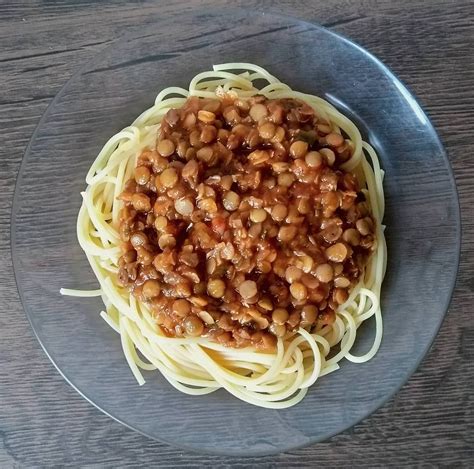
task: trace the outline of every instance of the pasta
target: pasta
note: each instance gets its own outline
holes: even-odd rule
[[[267,408],[281,409],[297,404],[319,377],[338,370],[340,361],[344,359],[357,363],[368,361],[375,355],[381,343],[383,330],[380,303],[380,292],[386,266],[386,248],[382,223],[384,212],[383,174],[375,150],[363,140],[357,127],[328,102],[319,97],[294,91],[258,65],[244,63],[214,65],[213,70],[198,74],[191,81],[188,89],[173,87],[164,89],[158,95],[153,106],[137,117],[133,123],[112,137],[105,145],[92,165],[86,177],[87,188],[81,193],[83,201],[77,220],[77,236],[100,286],[99,290],[89,291],[62,289],[61,294],[86,297],[101,296],[105,306],[100,315],[120,336],[122,347],[130,369],[140,385],[145,383],[144,374],[157,369],[171,385],[181,392],[192,395],[208,394],[222,388],[245,402]],[[169,336],[157,322],[154,312],[118,281],[121,236],[119,228],[122,202],[119,198],[127,181],[133,177],[139,155],[147,148],[154,148],[157,133],[164,117],[170,109],[182,107],[190,97],[209,99],[226,98],[249,99],[259,94],[270,100],[298,99],[309,105],[320,119],[329,123],[351,143],[351,156],[340,168],[355,175],[367,202],[374,223],[375,247],[358,282],[337,309],[334,322],[309,328],[301,326],[278,337],[274,350],[259,350],[254,347],[235,348],[226,346],[205,336]],[[356,356],[351,353],[359,325],[374,317],[375,335],[372,347],[364,355]],[[257,82],[265,85],[258,89]]]

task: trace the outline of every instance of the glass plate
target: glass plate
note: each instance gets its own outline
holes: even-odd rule
[[[348,428],[380,407],[406,382],[428,350],[438,330],[448,306],[456,277],[460,243],[460,227],[458,201],[453,176],[444,150],[428,118],[408,90],[380,61],[356,44],[321,27],[287,17],[235,10],[223,12],[184,12],[174,17],[161,17],[107,48],[68,81],[41,119],[25,155],[17,182],[12,218],[12,249],[16,280],[25,311],[44,350],[66,380],[96,407],[124,424],[148,436],[184,448],[222,455],[264,455],[288,450],[322,440]],[[318,380],[301,403],[285,411],[266,410],[245,404],[223,391],[201,397],[189,397],[175,390],[156,372],[146,374],[147,384],[139,388],[127,366],[117,334],[98,316],[102,306],[100,299],[80,299],[60,296],[59,288],[97,288],[97,283],[76,238],[75,228],[86,172],[105,141],[152,104],[158,91],[172,85],[186,87],[193,76],[215,64],[233,61],[258,63],[296,90],[323,96],[356,122],[366,138],[378,151],[385,173],[388,267],[382,297],[385,336],[376,358],[362,365],[343,361],[340,370]],[[375,328],[370,322],[360,327],[355,352],[369,349]]]

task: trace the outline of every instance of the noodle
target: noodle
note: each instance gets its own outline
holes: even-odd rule
[[[362,139],[357,127],[328,102],[318,97],[294,91],[259,66],[245,63],[229,63],[214,66],[212,71],[202,72],[192,79],[188,90],[176,87],[167,88],[159,93],[153,106],[144,112],[129,126],[109,139],[92,165],[86,177],[87,187],[82,194],[83,201],[77,220],[77,236],[101,287],[92,291],[61,289],[61,294],[82,297],[102,296],[106,309],[99,314],[120,336],[124,354],[133,374],[140,385],[145,383],[142,371],[158,370],[173,387],[186,394],[199,395],[210,393],[222,387],[241,400],[258,406],[277,409],[290,407],[303,399],[308,389],[320,377],[339,369],[338,363],[344,358],[357,363],[365,362],[374,356],[380,345],[383,331],[380,304],[380,292],[386,266],[386,248],[382,223],[384,212],[383,174],[374,149]],[[318,116],[328,119],[347,135],[353,144],[353,155],[341,168],[356,174],[366,195],[376,227],[376,248],[358,285],[353,288],[346,302],[338,308],[335,322],[311,333],[302,328],[279,339],[274,353],[256,351],[252,348],[235,349],[224,346],[203,337],[171,338],[164,335],[147,306],[138,302],[134,296],[117,282],[118,260],[120,256],[119,213],[122,202],[116,199],[122,191],[125,183],[133,174],[137,158],[142,150],[152,145],[161,120],[170,108],[182,106],[186,99],[191,96],[214,98],[228,92],[238,97],[248,97],[261,94],[270,99],[298,98],[310,105]],[[375,338],[370,350],[360,357],[351,354],[359,325],[371,317],[375,318]],[[340,344],[338,353],[327,359],[331,347]],[[268,83],[259,90],[253,85],[256,80]]]

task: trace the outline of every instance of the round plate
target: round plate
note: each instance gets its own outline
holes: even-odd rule
[[[67,381],[100,410],[143,434],[184,448],[224,455],[266,455],[313,443],[347,429],[382,405],[402,386],[428,351],[447,309],[456,276],[460,242],[459,210],[454,180],[444,150],[429,120],[408,90],[380,61],[352,42],[320,27],[290,18],[237,10],[222,12],[190,12],[160,19],[106,49],[74,76],[58,94],[39,123],[24,158],[17,184],[12,217],[12,250],[16,278],[23,305],[42,347]],[[280,411],[262,409],[243,403],[223,391],[200,397],[185,396],[173,388],[157,372],[145,374],[146,386],[138,387],[122,353],[119,337],[98,315],[103,306],[100,299],[61,297],[59,288],[98,288],[95,278],[77,241],[75,228],[86,172],[106,140],[129,123],[142,111],[151,106],[158,91],[172,85],[187,87],[192,76],[223,62],[250,62],[261,65],[294,89],[325,97],[353,119],[379,154],[385,172],[388,267],[382,297],[385,336],[377,356],[365,364],[343,362],[340,370],[317,381],[300,405]],[[355,350],[360,353],[370,346],[374,327],[370,322],[361,327]]]

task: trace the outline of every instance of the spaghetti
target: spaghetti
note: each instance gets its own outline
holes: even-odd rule
[[[169,87],[159,93],[153,106],[140,115],[133,123],[112,137],[105,145],[92,165],[86,177],[87,188],[82,194],[83,202],[77,219],[77,236],[101,288],[93,291],[62,289],[61,294],[84,297],[101,296],[106,308],[99,315],[120,335],[123,351],[133,374],[140,385],[145,383],[142,371],[157,370],[178,390],[191,395],[207,394],[223,388],[241,400],[262,407],[280,409],[297,404],[305,395],[309,387],[320,377],[337,370],[342,359],[360,363],[370,360],[378,350],[382,337],[382,318],[380,306],[380,292],[386,266],[386,249],[382,221],[384,213],[383,174],[375,150],[363,140],[356,126],[323,98],[294,91],[257,65],[242,63],[214,65],[212,71],[200,73],[192,79],[188,89]],[[277,339],[274,350],[259,350],[254,347],[234,348],[226,346],[207,337],[171,336],[157,323],[156,316],[146,302],[141,301],[119,281],[119,259],[121,255],[120,213],[124,203],[119,199],[127,182],[133,177],[139,155],[147,149],[155,147],[157,133],[169,110],[182,108],[190,97],[209,99],[250,99],[258,95],[273,100],[299,100],[310,106],[316,115],[350,142],[350,156],[339,168],[355,175],[369,208],[373,222],[375,240],[374,249],[360,278],[337,308],[334,321],[311,328],[297,327]],[[375,338],[371,349],[361,357],[351,353],[360,323],[375,317]],[[265,86],[257,88],[256,83],[264,81]]]

